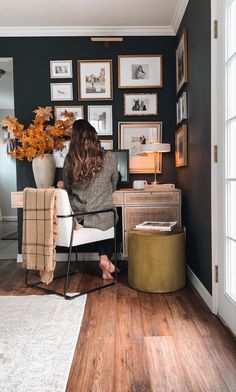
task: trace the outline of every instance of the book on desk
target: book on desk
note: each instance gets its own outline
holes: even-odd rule
[[[149,230],[166,231],[171,231],[175,228],[177,227],[177,221],[167,222],[148,221],[144,221],[144,222],[135,226],[135,229],[140,230]]]

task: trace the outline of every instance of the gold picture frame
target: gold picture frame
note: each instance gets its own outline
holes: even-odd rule
[[[112,64],[112,60],[77,60],[78,70],[78,94],[79,100],[95,101],[100,100],[113,100],[113,87]]]
[[[110,140],[100,139],[101,147],[105,149],[106,150],[113,150],[113,140]]]
[[[118,145],[120,149],[128,149],[130,153],[129,156],[129,173],[155,173],[155,161],[154,154],[150,154],[140,155],[140,144],[144,143],[161,142],[162,140],[162,122],[119,122],[118,137]],[[156,167],[157,169],[157,173],[161,173],[162,169],[162,154],[158,154]]]
[[[118,55],[118,88],[159,88],[163,87],[163,55]]]
[[[188,161],[187,160],[187,125],[185,124],[181,126],[180,126],[175,133],[175,163],[176,167],[188,166],[187,165]]]
[[[187,31],[186,27],[183,31],[178,44],[176,51],[176,85],[177,93],[178,93],[183,85],[188,82],[188,60],[187,39]]]
[[[147,116],[158,115],[158,97],[156,93],[136,93],[138,94],[132,93],[126,93],[128,94],[124,94],[124,116]]]

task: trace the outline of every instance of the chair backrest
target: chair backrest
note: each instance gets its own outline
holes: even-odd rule
[[[68,217],[70,218],[58,218],[57,222],[58,226],[58,228],[57,245],[62,246],[69,246],[70,242],[71,232],[73,221],[72,217]],[[63,189],[57,189],[56,193],[57,215],[59,215],[66,216],[71,214],[72,212],[68,196],[67,191]]]

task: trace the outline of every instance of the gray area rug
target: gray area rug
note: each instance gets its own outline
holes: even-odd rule
[[[78,337],[86,300],[86,295],[72,300],[66,300],[61,297],[53,295],[37,295],[32,296],[12,296],[0,297],[0,392],[63,392],[65,391],[73,356]]]

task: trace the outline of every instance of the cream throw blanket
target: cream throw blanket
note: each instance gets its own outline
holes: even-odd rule
[[[45,189],[25,188],[23,192],[23,233],[22,250],[23,268],[39,270],[41,279],[42,282],[48,284],[53,280],[53,276],[56,263],[56,249],[57,226],[56,207],[56,190],[51,188]]]

